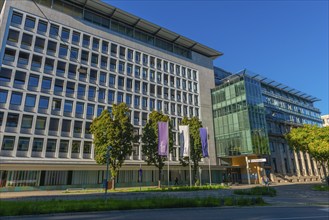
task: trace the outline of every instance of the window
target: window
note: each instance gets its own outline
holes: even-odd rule
[[[48,39],[47,52],[48,53],[52,54],[52,55],[56,53],[57,43],[53,41],[49,41]]]
[[[92,46],[94,50],[98,50],[99,48],[99,39],[93,38],[93,46]]]
[[[6,47],[4,56],[3,60],[9,62],[14,62],[16,53],[16,51],[12,49],[7,48]]]
[[[81,133],[82,131],[82,121],[75,121],[74,124],[74,133]]]
[[[14,24],[20,25],[22,23],[22,19],[23,15],[17,12],[13,12],[12,19],[11,18],[11,23]]]
[[[44,66],[44,72],[47,73],[51,73],[53,71],[54,65],[54,60],[49,58],[46,58],[46,60]]]
[[[25,20],[25,29],[34,29],[35,25],[35,18],[34,18],[27,16]]]
[[[70,30],[65,28],[62,28],[61,40],[66,41],[70,40],[69,39],[70,34]]]
[[[80,143],[82,142],[78,141],[73,141],[72,146],[72,153],[80,153]]]
[[[41,33],[46,33],[47,31],[47,22],[45,21],[39,20],[38,27],[38,32]]]
[[[49,90],[51,88],[51,84],[52,80],[51,78],[44,77],[42,81],[42,86],[41,84],[42,89]]]
[[[45,39],[38,37],[36,37],[34,48],[36,49],[43,50],[45,46]]]
[[[63,76],[65,72],[66,68],[66,63],[61,61],[58,61],[57,66],[56,74]]]
[[[84,142],[83,153],[88,154],[92,153],[91,152],[91,148],[92,144],[91,142]]]
[[[126,94],[126,103],[127,105],[131,105],[132,103],[132,95],[128,94]]]
[[[68,101],[66,100],[64,104],[64,112],[68,113],[72,113],[73,103],[72,101]]]
[[[27,68],[26,67],[28,64],[29,58],[29,54],[24,52],[20,52],[19,55],[18,60],[18,64],[19,66],[23,66],[23,68]]]
[[[108,50],[109,43],[105,41],[102,41],[102,52],[107,54]]]
[[[60,44],[59,52],[59,56],[62,57],[66,57],[67,56],[68,48],[66,45]]]
[[[24,33],[22,38],[21,45],[30,47],[32,44],[32,42],[33,36],[28,34]]]
[[[106,83],[106,79],[107,75],[105,72],[100,72],[100,83],[106,84],[104,83]]]
[[[93,116],[94,114],[94,105],[90,104],[88,104],[87,107],[87,116]]]
[[[123,93],[122,92],[118,92],[117,95],[117,103],[122,103],[123,101]]]
[[[33,116],[31,115],[23,115],[22,121],[21,128],[27,129],[31,129],[32,128]]]
[[[111,54],[112,56],[116,56],[117,52],[117,45],[112,43],[111,46]]]
[[[66,87],[66,95],[68,96],[72,96],[70,97],[74,96],[75,88],[75,83],[73,82],[69,82],[68,80]]]
[[[86,86],[82,84],[79,84],[78,87],[78,96],[80,97],[84,97],[85,95]]]
[[[13,92],[11,96],[11,99],[10,104],[13,105],[20,105],[22,100],[22,93],[14,92]]]
[[[88,97],[88,98],[93,99],[95,98],[95,93],[96,91],[95,87],[93,87],[89,86]]]
[[[50,119],[49,127],[49,131],[53,131],[57,132],[58,131],[59,123],[59,119],[53,118]]]
[[[100,116],[104,109],[104,106],[98,106],[97,112],[97,116]]]
[[[8,112],[7,119],[6,127],[17,127],[18,124],[19,114],[9,113]]]
[[[61,99],[56,99],[54,98],[52,102],[52,110],[59,111],[61,110],[61,103],[62,103]]]
[[[123,86],[124,88],[124,78],[123,77],[119,77],[118,80],[118,86],[122,88]]]
[[[18,145],[17,150],[20,151],[27,151],[29,147],[30,138],[24,137],[20,137],[18,143]]]
[[[51,23],[50,30],[50,35],[54,37],[57,37],[59,33],[59,26],[52,24]]]
[[[110,75],[109,82],[110,86],[115,86],[115,80],[116,76],[111,74]]]
[[[0,90],[0,103],[6,103],[7,99],[8,91],[4,90]]]
[[[67,153],[68,151],[68,149],[69,141],[65,140],[61,140],[60,143],[59,152],[62,153]]]
[[[34,107],[35,105],[36,100],[36,96],[34,95],[27,95],[25,101],[25,106],[28,107]]]
[[[47,144],[46,152],[55,152],[56,150],[56,144],[57,140],[55,139],[48,139]]]
[[[49,98],[47,97],[40,96],[39,104],[39,108],[48,109],[49,102]]]
[[[78,45],[80,41],[80,33],[73,31],[72,39],[72,43]]]
[[[84,35],[83,36],[83,47],[87,47],[88,48],[90,44],[90,36]]]
[[[97,65],[98,65],[99,59],[98,55],[94,53],[92,53],[91,62],[92,64]]]
[[[71,121],[69,120],[63,120],[62,127],[62,132],[70,132],[71,125]]]
[[[0,72],[0,83],[6,83],[10,82],[12,74],[12,70],[6,68],[2,68]]]
[[[109,90],[108,95],[108,101],[109,103],[113,103],[114,102],[115,92],[111,90]]]
[[[79,102],[76,104],[76,114],[83,114],[84,112],[84,104]]]
[[[63,85],[64,81],[62,80],[56,79],[55,82],[54,90],[55,94],[57,94],[61,95],[61,93],[63,90]]]
[[[88,51],[82,50],[81,56],[81,60],[85,62],[88,62],[89,58],[89,52]]]
[[[98,100],[104,102],[103,100],[105,99],[105,89],[99,89]]]
[[[41,152],[43,148],[43,139],[41,138],[34,138],[32,147],[32,151],[35,152]]]
[[[19,36],[19,32],[14,30],[10,29],[8,35],[7,41],[13,43],[18,43]]]
[[[36,122],[35,128],[38,130],[45,130],[46,119],[47,118],[38,116]]]
[[[29,78],[28,86],[29,90],[31,88],[37,88],[38,86],[39,81],[39,77],[37,75],[33,75],[31,74]]]
[[[26,73],[21,71],[19,71],[17,70],[15,74],[14,83],[14,85],[24,85],[25,83]]]
[[[7,151],[13,150],[14,147],[15,137],[11,136],[4,136],[1,149],[4,150],[9,150]]]

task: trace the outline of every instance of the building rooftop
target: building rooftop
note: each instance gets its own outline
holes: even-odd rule
[[[91,9],[107,17],[124,23],[132,27],[143,31],[151,35],[155,36],[193,51],[203,55],[210,58],[214,59],[222,55],[222,53],[214,49],[208,47],[200,43],[178,34],[167,29],[145,20],[141,18],[124,11],[120,9],[103,2],[100,0],[67,0],[67,1],[78,5],[84,8]]]

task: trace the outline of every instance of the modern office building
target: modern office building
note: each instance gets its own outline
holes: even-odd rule
[[[214,123],[214,133],[217,157],[220,157],[220,164],[227,167],[227,177],[233,182],[246,182],[249,180],[256,183],[261,181],[261,177],[266,175],[274,181],[313,181],[318,180],[323,176],[325,167],[320,167],[307,153],[291,151],[285,140],[283,135],[288,132],[290,128],[300,126],[303,124],[311,124],[321,126],[322,122],[319,109],[315,108],[313,104],[319,99],[301,92],[257,74],[245,70],[221,79],[216,88],[212,89],[212,99]]]
[[[329,115],[324,115],[322,116],[321,117],[321,118],[323,122],[323,126],[329,126]]]
[[[150,112],[155,109],[169,115],[175,131],[175,149],[170,158],[170,175],[174,179],[177,175],[181,182],[189,179],[185,167],[179,166],[178,125],[184,116],[198,116],[206,128],[213,129],[210,88],[214,88],[213,60],[221,55],[220,52],[131,14],[97,0],[27,0],[17,1],[5,0],[1,6],[0,26],[0,168],[1,186],[6,188],[21,186],[57,188],[65,188],[69,185],[101,186],[104,176],[105,166],[96,164],[94,157],[94,148],[89,128],[93,118],[97,117],[105,109],[111,110],[112,104],[124,102],[131,108],[131,121],[135,128],[135,132],[140,134]],[[133,147],[133,155],[128,155],[117,179],[118,186],[127,186],[137,184],[139,166],[143,167],[143,185],[157,185],[157,169],[144,163],[140,144]],[[213,182],[218,181],[215,166],[218,170],[213,139],[210,138],[210,160],[214,168]],[[205,179],[208,172],[202,172]]]

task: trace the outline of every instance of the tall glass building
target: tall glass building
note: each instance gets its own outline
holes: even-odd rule
[[[178,125],[184,116],[199,117],[203,124],[213,131],[210,88],[214,88],[213,60],[222,55],[220,52],[131,14],[97,0],[26,0],[18,1],[4,0],[0,6],[0,153],[0,169],[1,187],[18,187],[22,186],[60,188],[69,185],[100,186],[104,177],[105,166],[97,165],[94,159],[94,148],[89,130],[92,120],[105,109],[111,110],[112,104],[124,102],[130,107],[131,112],[130,117],[136,133],[141,134],[142,128],[147,123],[148,115],[152,110],[162,111],[170,116],[175,135],[175,150],[170,156],[171,171],[169,178],[178,177],[182,182],[189,178],[185,168],[179,165]],[[119,186],[127,186],[137,184],[139,166],[143,168],[143,185],[157,184],[157,169],[144,163],[144,157],[141,152],[142,144],[133,146],[133,154],[128,155],[116,181]],[[210,144],[211,165],[217,165],[214,144],[211,138]]]
[[[246,70],[236,74],[221,78],[216,88],[212,89],[212,103],[214,122],[214,133],[217,156],[221,158],[221,164],[227,167],[227,178],[234,182],[245,182],[249,179],[252,182],[259,182],[262,176],[266,175],[274,181],[305,181],[318,180],[323,174],[323,167],[321,167],[307,154],[300,152],[294,152],[290,150],[283,136],[292,127],[296,127],[304,124],[321,125],[320,111],[312,104],[319,99],[316,98]]]

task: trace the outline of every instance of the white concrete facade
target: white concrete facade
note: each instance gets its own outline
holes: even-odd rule
[[[113,103],[127,102],[131,109],[131,122],[140,134],[150,112],[154,109],[163,112],[171,117],[176,135],[175,150],[171,157],[172,169],[178,172],[170,174],[183,176],[184,169],[179,164],[178,125],[183,116],[199,117],[204,127],[208,127],[210,135],[213,131],[210,89],[214,87],[213,66],[211,58],[192,51],[191,59],[177,55],[116,33],[73,16],[42,5],[38,5],[44,14],[30,1],[5,1],[0,18],[1,60],[0,91],[1,95],[0,110],[0,159],[1,163],[0,176],[8,180],[5,186],[23,186],[26,179],[31,182],[30,186],[48,185],[101,184],[105,167],[96,164],[94,160],[94,148],[88,128],[93,118],[100,114],[103,109],[110,109]],[[128,156],[122,170],[123,182],[136,181],[139,165],[150,172],[145,173],[145,182],[156,180],[156,169],[145,165],[141,151],[141,145],[134,146],[133,154]],[[210,136],[210,144],[211,165],[217,165],[213,138]],[[76,72],[76,68],[87,68],[87,74]]]

